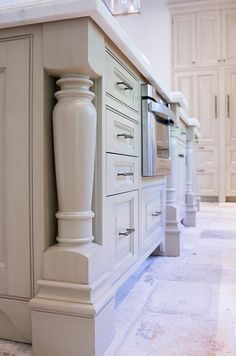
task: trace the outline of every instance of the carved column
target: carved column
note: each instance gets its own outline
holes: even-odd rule
[[[35,298],[31,300],[33,337],[33,350],[34,356],[62,356],[66,355],[75,356],[79,355],[83,356],[102,355],[113,336],[114,331],[113,308],[113,292],[107,281],[108,275],[105,270],[104,257],[104,249],[99,245],[93,242],[92,229],[92,219],[94,215],[91,209],[95,155],[96,135],[96,112],[92,102],[94,95],[89,89],[93,83],[87,76],[73,75],[62,75],[57,84],[61,88],[55,95],[58,101],[54,109],[53,118],[54,150],[59,211],[56,215],[58,222],[58,243],[50,247],[45,251],[44,260],[44,279],[38,282],[39,292]]]
[[[197,202],[196,200],[194,182],[196,174],[196,164],[197,166],[196,157],[196,153],[194,139],[195,141],[195,126],[190,126],[188,127],[187,138],[187,169],[186,192],[186,212],[185,217],[183,221],[185,226],[192,227],[196,225],[196,213],[197,209],[196,206]]]
[[[177,178],[178,172],[178,150],[176,138],[176,129],[172,127],[171,132],[171,149],[170,147],[171,155],[171,169],[170,173],[167,178],[167,191],[166,214],[166,227],[165,248],[166,256],[178,256],[180,252],[180,224],[178,220],[177,201],[177,188],[178,190],[177,184],[178,176]]]

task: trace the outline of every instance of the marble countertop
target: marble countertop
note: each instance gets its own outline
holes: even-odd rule
[[[130,39],[126,33],[111,14],[104,4],[101,0],[7,0],[3,0],[0,5],[0,29],[32,24],[47,22],[66,19],[83,17],[88,16],[92,18],[97,24],[107,35],[112,41],[125,55],[146,79],[150,83],[154,86],[159,93],[170,103],[172,102],[172,98],[170,94],[164,86],[158,79],[156,74],[146,57],[138,49]]]

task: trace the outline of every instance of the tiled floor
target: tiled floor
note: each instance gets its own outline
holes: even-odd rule
[[[104,356],[229,356],[236,355],[236,204],[202,204],[197,219],[197,228],[185,228],[182,237],[182,252],[179,258],[151,257],[145,263],[129,280],[119,291],[116,298],[116,336]],[[31,347],[23,344],[12,343],[0,340],[0,356],[31,356]]]

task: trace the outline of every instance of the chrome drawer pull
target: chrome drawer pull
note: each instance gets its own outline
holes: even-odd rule
[[[125,232],[119,232],[119,236],[127,236],[133,233],[134,231],[135,233],[135,229],[133,228],[127,228]]]
[[[161,212],[156,212],[152,213],[153,218],[154,217],[157,217],[161,215],[163,213]]]
[[[134,137],[132,135],[123,133],[121,134],[117,134],[117,137],[124,137],[126,139],[133,139]]]
[[[181,132],[181,135],[186,135],[186,132]]]
[[[123,177],[130,176],[134,176],[134,173],[132,172],[124,172],[122,173],[117,173],[117,176],[125,176]]]
[[[116,82],[116,85],[119,86],[121,85],[125,87],[122,89],[127,90],[133,90],[134,88],[129,84],[123,81],[119,82]]]
[[[200,149],[204,149],[204,147],[200,146],[201,147],[197,147]]]
[[[202,169],[200,169],[196,171],[199,173],[204,172],[206,172]]]
[[[179,157],[184,158],[184,154],[179,154]]]

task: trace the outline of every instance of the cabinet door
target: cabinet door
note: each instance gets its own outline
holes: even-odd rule
[[[197,14],[197,63],[203,65],[217,65],[221,60],[221,31],[220,11],[212,11],[210,12],[201,12]]]
[[[29,91],[30,83],[30,38],[21,38],[0,43],[0,168],[0,269],[0,294],[10,296],[15,296],[25,298],[30,298],[30,255],[31,233],[30,208],[31,200],[30,188],[31,184],[30,139],[30,106],[29,99],[30,95]]]
[[[138,191],[115,195],[107,198],[107,237],[110,248],[108,252],[112,270],[113,268],[112,278],[111,276],[113,282],[120,278],[123,273],[136,261],[138,254],[138,235],[139,237],[138,228]]]
[[[197,86],[197,92],[195,93],[197,100],[197,116],[199,119],[201,126],[201,132],[202,136],[201,139],[201,143],[208,144],[217,144],[218,142],[219,111],[218,77],[218,73],[215,69],[210,71],[205,71],[197,72],[197,76],[196,80]]]
[[[225,109],[226,113],[226,140],[227,144],[236,144],[236,99],[235,101],[236,95],[236,68],[232,69],[226,69],[226,105]]]
[[[174,75],[174,90],[179,91],[181,91],[185,96],[188,102],[188,108],[187,110],[189,115],[193,117],[197,117],[196,96],[196,78],[194,73],[192,72],[176,72]]]
[[[236,9],[228,9],[230,10],[226,10],[222,11],[222,51],[223,61],[227,64],[236,64]]]
[[[173,58],[174,64],[173,62],[175,68],[180,68],[192,66],[196,65],[196,20],[194,14],[186,14],[182,15],[177,15],[173,16],[172,38],[173,48]]]
[[[198,193],[201,196],[218,196],[218,190],[219,192],[218,185],[218,169],[198,169],[197,172]]]
[[[141,252],[144,252],[151,248],[155,249],[154,248],[163,241],[164,237],[164,223],[165,219],[163,214],[164,212],[164,186],[157,186],[155,187],[151,187],[143,188],[141,194],[141,219],[142,223],[141,236],[140,243],[141,241]]]

